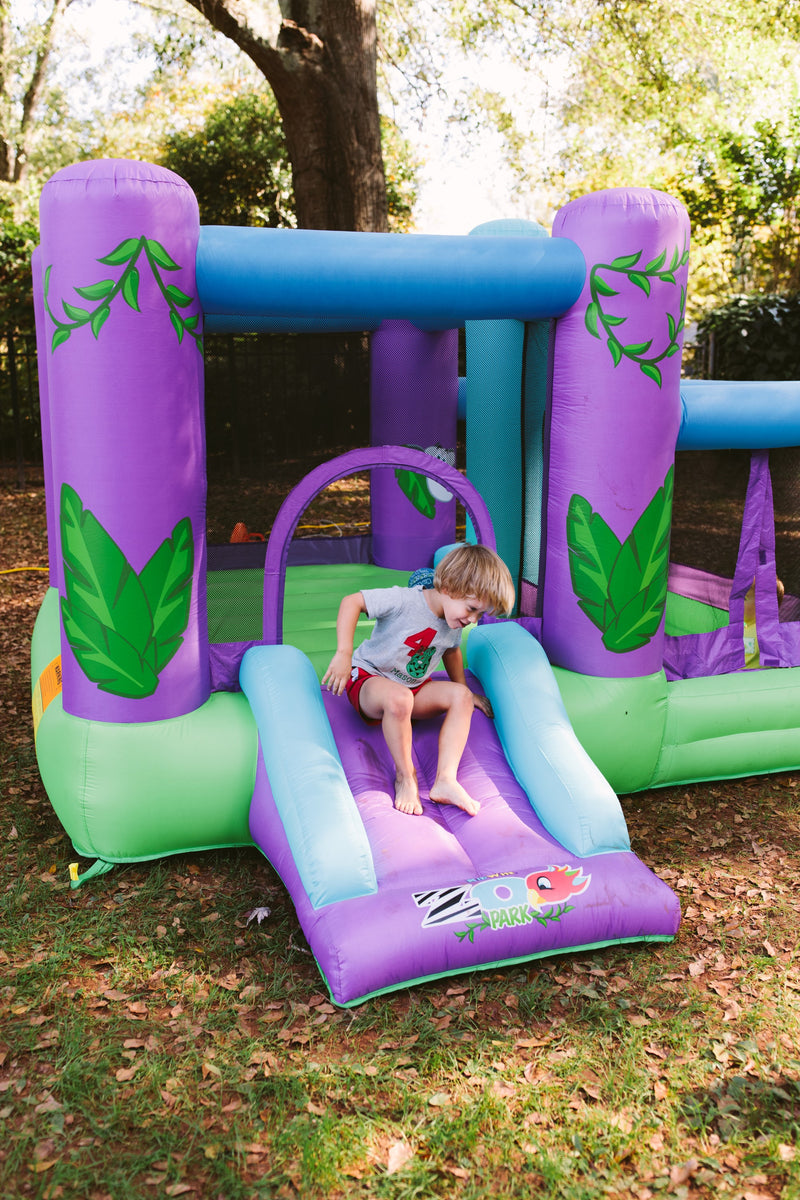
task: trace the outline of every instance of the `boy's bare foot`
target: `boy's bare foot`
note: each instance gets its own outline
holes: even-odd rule
[[[476,815],[480,808],[480,803],[471,797],[459,782],[454,780],[436,780],[430,791],[430,799],[436,803],[453,805],[460,808],[469,815]]]
[[[419,796],[417,783],[415,778],[407,778],[403,779],[397,778],[395,782],[395,797],[394,806],[398,811],[411,815],[420,815],[423,811]]]

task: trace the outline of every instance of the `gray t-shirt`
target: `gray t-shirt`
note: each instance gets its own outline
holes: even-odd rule
[[[371,674],[379,675],[396,680],[408,687],[416,687],[425,681],[437,667],[445,651],[461,645],[462,629],[450,629],[444,618],[437,618],[431,610],[420,588],[395,587],[362,590],[367,615],[377,620],[371,636],[353,651],[353,666],[362,668]]]

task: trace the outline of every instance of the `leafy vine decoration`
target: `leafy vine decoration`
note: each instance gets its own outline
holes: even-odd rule
[[[484,914],[482,921],[470,924],[462,931],[456,931],[456,937],[460,942],[467,938],[470,943],[474,943],[475,933],[491,927],[491,922],[488,917]]]
[[[154,239],[143,236],[123,240],[112,252],[96,260],[102,265],[115,267],[124,266],[124,270],[117,280],[107,278],[92,284],[74,289],[83,300],[98,302],[92,310],[61,300],[67,321],[56,316],[49,303],[49,290],[52,265],[47,267],[44,278],[44,301],[46,310],[55,326],[52,342],[53,352],[70,338],[73,331],[89,325],[96,340],[109,315],[113,301],[120,295],[129,307],[139,313],[140,260],[143,254],[148,266],[168,307],[171,322],[180,344],[185,334],[193,339],[202,354],[202,336],[198,329],[200,313],[184,316],[180,311],[194,303],[194,298],[175,285],[164,280],[161,273],[181,270],[179,266],[160,243]]]
[[[658,355],[649,354],[653,340],[625,345],[614,331],[628,320],[605,311],[602,302],[620,294],[599,272],[604,272],[624,276],[646,296],[650,297],[652,280],[677,285],[676,271],[689,263],[689,250],[686,241],[682,252],[676,246],[668,266],[666,250],[643,266],[639,266],[643,251],[617,257],[609,264],[600,263],[593,266],[590,275],[590,290],[591,300],[585,315],[585,324],[589,333],[601,340],[604,336],[615,367],[625,358],[637,364],[643,374],[661,386],[662,376],[658,363],[679,353],[678,335],[683,326],[686,300],[686,286],[680,283],[680,303],[677,317],[670,312],[666,312],[669,340],[666,349]]]
[[[555,908],[552,907],[546,911],[533,913],[534,919],[541,925],[546,927],[549,922],[555,922],[560,921],[561,917],[574,910],[575,906],[566,903]]]

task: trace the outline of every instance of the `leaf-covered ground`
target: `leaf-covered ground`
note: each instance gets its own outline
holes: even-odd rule
[[[3,870],[0,906],[0,1196],[140,1200],[143,1195],[231,1199],[255,1197],[403,1197],[712,1198],[760,1200],[800,1197],[800,1001],[798,852],[800,848],[800,777],[789,774],[668,789],[622,797],[635,851],[679,893],[684,921],[674,944],[622,947],[443,980],[341,1012],[327,998],[282,885],[257,851],[202,853],[120,868],[72,892],[66,871],[74,853],[43,791],[36,768],[30,716],[29,641],[46,578],[44,496],[36,481],[24,491],[0,488],[0,844]],[[277,475],[270,483],[211,490],[212,534],[225,541],[237,519],[265,533],[286,485]],[[363,486],[334,490],[314,515],[320,525],[363,519]],[[301,478],[302,464],[287,465],[288,483]]]

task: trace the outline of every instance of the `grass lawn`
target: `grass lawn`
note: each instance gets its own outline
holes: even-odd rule
[[[283,886],[258,851],[207,852],[118,868],[72,892],[67,867],[75,856],[38,779],[30,718],[29,639],[46,581],[46,557],[43,491],[0,486],[0,930],[0,1196],[68,1200],[140,1200],[145,1196],[232,1200],[279,1197],[350,1197],[366,1200],[634,1197],[757,1199],[800,1198],[800,967],[796,950],[800,925],[800,775],[746,778],[621,797],[635,850],[680,896],[684,921],[676,942],[556,957],[518,967],[470,974],[386,996],[344,1012],[329,1002]],[[233,527],[235,503],[219,528]]]

